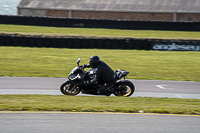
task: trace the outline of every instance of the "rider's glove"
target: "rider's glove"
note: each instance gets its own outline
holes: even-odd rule
[[[84,64],[83,67],[85,68],[89,68],[90,66],[91,65]]]

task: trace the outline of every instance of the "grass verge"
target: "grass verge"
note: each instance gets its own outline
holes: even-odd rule
[[[53,36],[75,36],[94,37],[101,37],[120,38],[128,38],[126,37],[133,38],[148,38],[167,39],[195,39],[199,40],[200,38],[200,32],[196,32],[176,31],[172,31],[144,30],[129,30],[109,29],[105,29],[85,28],[67,28],[55,27],[35,26],[14,25],[10,25],[0,24],[0,33],[6,34],[10,34],[29,35],[34,35]]]
[[[200,81],[200,52],[195,52],[187,51],[189,52],[169,51],[153,51],[131,50],[115,50],[93,49],[70,49],[48,48],[40,48],[18,47],[0,47],[0,76],[30,77],[66,77],[72,69],[76,66],[76,62],[79,57],[81,57],[81,64],[88,64],[89,58],[93,55],[99,55],[103,61],[105,61],[113,70],[120,69],[128,70],[130,73],[127,78],[134,79],[162,80],[192,81]]]
[[[200,99],[187,99],[165,98],[153,98],[147,97],[149,98],[141,97],[106,97],[100,96],[96,97],[84,96],[61,96],[39,95],[0,95],[0,111],[53,111],[76,112],[112,112],[133,113],[137,113],[141,111],[145,113],[151,113],[174,114],[179,114],[196,115],[200,115]]]

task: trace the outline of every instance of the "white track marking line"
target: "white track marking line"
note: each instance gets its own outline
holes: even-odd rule
[[[166,85],[160,84],[162,85],[154,85],[157,87],[161,89],[167,89],[163,86],[168,86]]]
[[[161,84],[159,85],[154,85],[157,87],[161,89],[175,89],[173,88],[167,88],[167,85]]]
[[[185,98],[180,95],[175,95],[180,98]]]

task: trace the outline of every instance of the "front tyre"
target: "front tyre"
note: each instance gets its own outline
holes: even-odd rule
[[[74,96],[80,93],[81,89],[79,86],[72,84],[68,81],[67,81],[60,86],[60,91],[65,95],[70,95]]]
[[[134,93],[135,89],[134,84],[131,82],[127,80],[123,80],[125,81],[118,82],[115,86],[116,89],[114,91],[114,95],[117,96],[123,96],[128,97],[132,95]]]

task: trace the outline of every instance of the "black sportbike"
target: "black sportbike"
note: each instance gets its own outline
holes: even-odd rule
[[[80,57],[77,61],[77,64],[78,66],[73,69],[70,73],[67,80],[63,83],[60,87],[61,92],[65,95],[76,95],[80,93],[80,92],[83,94],[87,94],[98,95],[97,90],[99,88],[104,84],[102,81],[99,81],[99,83],[94,85],[85,85],[82,83],[84,79],[87,80],[94,78],[94,69],[92,68],[87,71],[83,70],[85,69],[85,65],[80,65],[79,64],[81,60]],[[109,88],[107,89],[112,89],[111,93],[112,92],[115,96],[126,96],[126,97],[130,96],[134,93],[135,89],[134,84],[131,82],[127,80],[125,80],[125,78],[129,72],[124,70],[119,69],[115,71],[115,72],[117,76],[117,81]]]

